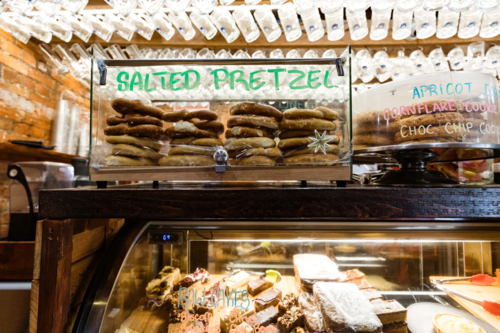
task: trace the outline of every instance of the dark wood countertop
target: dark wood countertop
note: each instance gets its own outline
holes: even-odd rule
[[[154,189],[150,186],[109,187],[105,189],[89,188],[50,190],[40,191],[40,217],[44,219],[88,218],[119,218],[153,220],[305,220],[332,221],[441,221],[446,222],[467,221],[500,222],[500,186],[466,187],[393,187],[349,186],[344,188],[331,186],[285,186],[278,183],[274,186],[247,187],[237,186],[180,186],[160,184],[160,188]]]

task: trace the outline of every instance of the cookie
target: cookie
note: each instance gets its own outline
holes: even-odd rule
[[[281,150],[277,148],[248,148],[250,149],[246,149],[239,151],[233,150],[228,153],[230,158],[242,158],[252,156],[265,156],[273,158],[278,158],[282,156]]]
[[[216,138],[218,137],[215,132],[204,130],[198,129],[192,124],[188,122],[181,121],[181,122],[176,123],[176,125],[172,127],[167,128],[165,131],[165,135],[171,139],[181,139],[189,137],[204,138]]]
[[[323,118],[329,120],[337,120],[339,117],[339,113],[328,108],[323,106],[320,106],[318,107],[313,110],[318,111],[319,111],[323,113]]]
[[[199,138],[191,142],[192,145],[203,146],[215,147],[219,146],[223,146],[223,141],[217,138]]]
[[[140,138],[132,136],[126,135],[121,135],[117,136],[107,136],[105,141],[111,144],[128,144],[140,147],[146,147],[154,149],[157,151],[161,150],[163,146],[161,142],[147,138]]]
[[[392,119],[389,121],[381,120],[377,122],[365,123],[358,123],[354,128],[353,132],[356,136],[356,134],[362,134],[368,132],[381,132],[385,133],[389,132],[394,133],[400,130],[401,125],[399,119]]]
[[[176,146],[171,148],[168,152],[169,157],[170,156],[177,155],[201,155],[212,156],[215,152],[215,148],[211,147],[195,146]]]
[[[401,126],[417,126],[425,125],[423,126],[439,124],[445,125],[447,123],[464,123],[464,116],[457,112],[447,112],[445,113],[438,113],[407,117],[401,120]]]
[[[370,148],[370,146],[366,145],[353,145],[353,149],[355,150],[359,149]]]
[[[284,110],[283,117],[286,119],[300,119],[319,118],[324,118],[323,114],[321,111],[302,109],[293,108],[285,111]]]
[[[165,113],[162,109],[152,106],[148,106],[144,104],[138,100],[130,100],[123,98],[115,98],[111,103],[111,107],[117,112],[124,115],[127,114],[138,114],[150,116],[155,117],[161,120]]]
[[[315,130],[282,130],[284,131],[280,131],[279,136],[278,134],[279,139],[283,139],[301,137],[314,137],[315,135]],[[325,134],[326,135],[333,135],[336,133],[333,131],[323,131],[319,131],[322,136],[324,132]]]
[[[292,138],[280,140],[278,144],[278,148],[282,149],[286,149],[306,146],[314,142],[314,140],[313,140],[308,137],[302,137],[298,138]],[[325,136],[332,140],[327,143],[330,145],[334,145],[339,143],[340,142],[340,138],[336,136]]]
[[[146,158],[157,161],[165,155],[158,153],[152,149],[148,148],[142,148],[131,145],[125,144],[115,144],[112,149],[112,154],[120,156],[141,157]]]
[[[162,119],[167,122],[176,122],[184,120],[184,121],[196,118],[200,120],[217,120],[218,116],[216,112],[208,110],[196,110],[192,111],[184,110],[179,110],[181,111],[176,111],[164,113]]]
[[[171,145],[169,146],[184,145],[190,145],[191,143],[192,142],[198,138],[192,136],[188,136],[188,137],[176,139],[170,140],[169,144]]]
[[[302,129],[309,130],[328,131],[332,131],[336,130],[336,124],[332,121],[322,119],[314,118],[309,119],[284,119],[280,124],[280,129],[285,130],[297,130]]]
[[[272,148],[276,147],[276,143],[273,139],[267,138],[257,137],[252,138],[231,138],[226,140],[224,147],[228,150],[241,150],[251,148]]]
[[[320,150],[316,151],[316,147],[305,147],[301,148],[294,148],[286,150],[283,154],[284,157],[292,157],[290,156],[309,154],[324,153]],[[340,150],[339,146],[337,145],[330,145],[325,148],[326,153],[329,154],[334,154],[338,155]]]
[[[199,155],[175,155],[169,156],[164,157],[157,162],[161,166],[211,166],[215,164],[213,157],[209,156]]]
[[[275,118],[279,123],[283,118],[283,114],[277,109],[271,106],[250,102],[245,102],[243,103],[239,103],[231,107],[230,112],[231,115],[254,115]]]
[[[120,124],[127,124],[131,126],[135,126],[139,125],[148,124],[154,125],[162,127],[164,122],[155,117],[147,116],[143,116],[139,114],[127,114],[123,116],[111,116],[106,119],[107,125],[112,126]]]
[[[409,128],[402,129],[400,132],[396,133],[395,138],[395,142],[398,143],[404,142],[412,140],[417,140],[431,138],[435,137],[456,138],[462,138],[463,135],[468,133],[461,132],[459,131],[455,132],[452,126],[441,125],[439,126],[432,126],[426,129],[424,133],[419,132],[418,129],[414,132],[410,133]]]
[[[429,139],[413,140],[402,142],[402,144],[414,144],[433,143],[438,143],[445,142],[443,143],[450,142],[456,142],[459,140],[452,138],[438,137],[434,137]]]
[[[272,131],[264,128],[258,129],[259,128],[254,128],[242,126],[234,126],[236,127],[228,128],[226,131],[225,136],[227,139],[232,138],[258,137],[267,137],[273,139],[274,135]]]
[[[161,127],[153,125],[145,125],[131,126],[127,124],[118,124],[120,125],[111,126],[104,128],[104,134],[109,136],[118,135],[122,135],[126,134],[132,136],[145,137],[153,139],[160,139],[164,137],[164,129]]]
[[[106,158],[106,166],[152,166],[157,165],[155,162],[149,159],[145,158],[135,158],[123,156],[117,156],[111,155]]]
[[[190,119],[189,122],[195,125],[198,129],[207,130],[214,132],[218,135],[222,134],[224,131],[224,126],[221,122],[214,120],[200,120],[196,118],[192,119]]]
[[[405,118],[417,115],[425,115],[438,113],[457,112],[462,112],[465,110],[465,106],[462,102],[451,100],[433,100],[429,101],[415,103],[407,107],[405,111],[400,113],[401,118]]]
[[[246,126],[256,128],[267,128],[273,130],[277,130],[279,127],[279,123],[274,119],[276,118],[261,116],[251,116],[235,115],[228,118],[227,127],[230,128],[237,126]]]
[[[289,157],[284,158],[283,161],[285,164],[308,165],[331,165],[339,159],[337,155],[331,154],[327,154],[319,153],[317,154],[311,154],[297,155]]]
[[[353,117],[353,122],[356,123],[369,123],[381,121],[386,121],[384,118],[384,111],[378,111],[372,110],[374,111],[368,111],[360,112],[356,113]]]
[[[275,165],[275,160],[266,156],[262,156],[258,155],[259,156],[253,156],[244,158],[239,161],[238,161],[237,165]]]
[[[361,134],[353,136],[353,140],[352,141],[353,145],[364,145],[373,146],[380,145],[378,146],[390,145],[394,143],[394,140],[392,136],[391,137],[380,135],[380,133],[374,132],[370,133]]]

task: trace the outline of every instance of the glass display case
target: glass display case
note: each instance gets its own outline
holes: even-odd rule
[[[350,72],[351,52],[349,46],[339,58],[291,59],[187,59],[165,60],[126,60],[117,56],[115,60],[101,60],[98,51],[94,50],[92,86],[91,155],[90,172],[92,180],[283,180],[351,180],[351,79]]]
[[[500,320],[472,303],[439,289],[436,281],[446,277],[468,277],[478,274],[494,275],[500,264],[500,233],[494,229],[457,223],[449,227],[439,226],[378,227],[329,225],[311,222],[309,227],[299,222],[291,222],[286,225],[270,222],[253,222],[252,226],[237,224],[182,222],[156,222],[135,226],[114,251],[119,258],[106,263],[110,270],[95,277],[94,290],[88,291],[72,332],[134,333],[159,332],[222,332],[226,333],[255,332],[432,332],[437,312],[458,316],[489,333],[499,332]],[[498,294],[498,282],[478,287],[465,279],[460,284],[451,284],[446,287],[493,302]]]

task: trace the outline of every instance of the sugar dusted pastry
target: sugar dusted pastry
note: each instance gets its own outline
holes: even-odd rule
[[[359,281],[363,280],[365,276],[366,275],[357,269],[352,269],[354,270],[350,270],[343,272],[340,273],[340,282],[344,282]]]
[[[234,275],[227,278],[226,281],[226,288],[230,290],[232,289],[236,289],[242,286],[247,284],[249,281],[250,276],[247,272],[243,271],[241,271]]]
[[[307,289],[311,290],[314,283],[321,281],[333,282],[339,280],[340,274],[338,267],[334,262],[325,255],[307,254],[300,254],[298,255],[294,255],[293,259],[294,265],[295,277],[299,285]]]
[[[371,302],[374,311],[382,323],[384,325],[389,324],[406,321],[407,311],[400,303],[395,300],[389,300],[385,301],[377,299]]]
[[[454,314],[444,313],[438,313],[434,315],[433,322],[434,327],[437,333],[486,333],[483,329],[474,323],[464,318]]]

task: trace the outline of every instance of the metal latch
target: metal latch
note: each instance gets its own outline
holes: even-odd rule
[[[106,85],[106,80],[107,70],[104,60],[96,58],[97,61],[98,69],[100,77],[99,84],[102,85]]]
[[[227,161],[229,157],[227,151],[222,147],[217,147],[217,149],[214,154],[213,157],[216,162],[215,167],[215,172],[218,174],[224,173],[226,170]]]

